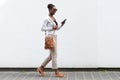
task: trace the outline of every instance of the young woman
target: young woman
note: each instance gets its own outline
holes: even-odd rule
[[[41,65],[37,70],[40,74],[41,76],[45,76],[45,73],[43,71],[44,67],[52,60],[52,67],[55,72],[55,75],[54,73],[55,77],[64,77],[64,74],[60,73],[59,72],[57,65],[57,50],[56,52],[57,48],[56,50],[57,46],[56,47],[57,39],[57,35],[53,34],[55,30],[59,30],[65,23],[65,20],[61,22],[61,26],[58,26],[58,24],[55,18],[54,19],[54,14],[55,14],[57,10],[55,6],[56,5],[50,4],[48,4],[47,7],[49,11],[49,13],[47,17],[47,19],[46,17],[43,23],[42,28],[41,30],[47,32],[47,35],[51,35],[54,39],[55,43],[54,41],[54,50],[50,50],[50,54],[49,55],[44,61]]]

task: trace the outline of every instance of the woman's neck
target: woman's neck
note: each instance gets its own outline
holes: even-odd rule
[[[49,16],[53,17],[53,15],[49,13]]]
[[[54,20],[54,16],[50,14],[49,15],[52,20]]]

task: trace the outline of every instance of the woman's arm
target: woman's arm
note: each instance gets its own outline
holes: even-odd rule
[[[47,19],[45,19],[42,26],[41,31],[53,31],[53,26],[49,20]]]
[[[56,29],[59,30],[62,26],[63,28],[63,26],[65,23],[66,19],[61,22],[61,26],[60,26]]]
[[[43,31],[49,31],[58,30],[63,27],[63,26],[65,23],[65,21],[62,21],[60,26],[56,26],[52,23],[54,22],[52,22],[48,19],[45,19],[41,29]]]
[[[60,30],[58,29],[62,28],[62,25],[60,26],[55,30]]]

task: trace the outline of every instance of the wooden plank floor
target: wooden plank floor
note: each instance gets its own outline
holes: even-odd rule
[[[38,72],[32,71],[0,71],[0,80],[120,80],[120,71],[73,71],[69,72],[71,71],[61,72],[65,74],[65,77],[63,78],[58,78],[54,77],[54,73],[52,72],[46,72],[45,71],[46,75],[45,77],[41,77]]]

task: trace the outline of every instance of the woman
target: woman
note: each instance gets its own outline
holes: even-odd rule
[[[49,14],[45,20],[44,21],[43,26],[42,24],[42,29],[40,30],[47,32],[47,35],[51,35],[54,39],[55,42],[54,45],[55,43],[54,50],[50,50],[50,54],[41,65],[37,70],[41,75],[41,76],[45,76],[45,73],[43,71],[44,67],[52,60],[52,65],[53,69],[55,72],[54,76],[55,75],[57,77],[64,77],[64,74],[60,73],[59,72],[57,65],[57,57],[56,44],[57,40],[56,42],[57,35],[54,34],[55,29],[56,30],[58,30],[65,24],[65,20],[61,22],[61,26],[58,27],[58,24],[53,15],[55,14],[57,10],[55,6],[56,5],[50,4],[49,3],[47,7],[49,11]]]

